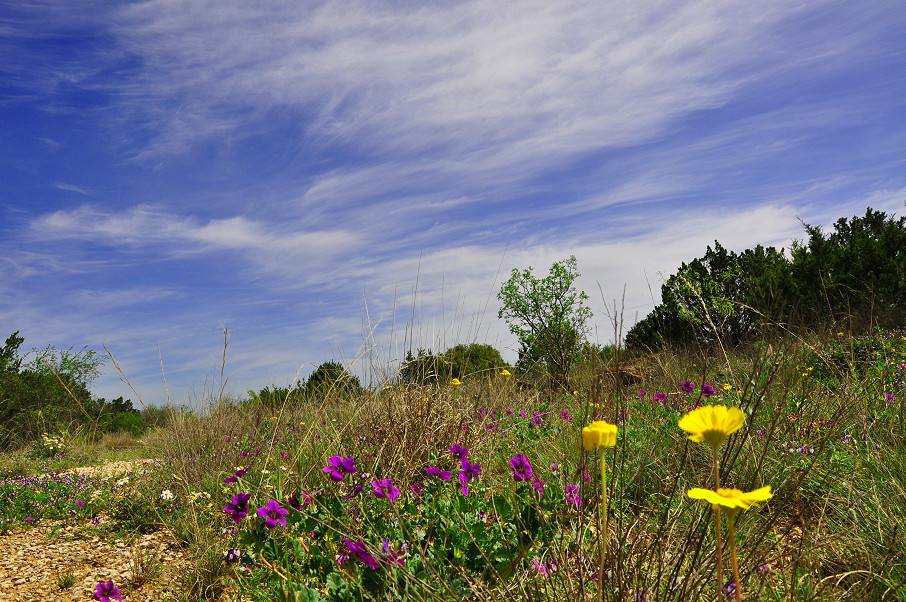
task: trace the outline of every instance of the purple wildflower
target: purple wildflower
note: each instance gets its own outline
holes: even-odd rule
[[[690,393],[694,391],[695,387],[695,386],[692,382],[688,381],[685,381],[681,383],[681,387],[682,391],[686,393]]]
[[[424,495],[424,490],[425,486],[423,482],[419,482],[411,485],[409,490],[414,494],[420,496]]]
[[[513,478],[515,482],[529,481],[533,474],[531,465],[526,455],[521,453],[509,460],[513,471]]]
[[[238,493],[226,507],[224,507],[223,512],[231,515],[236,524],[240,523],[249,513],[248,503],[252,494]]]
[[[345,537],[344,538],[345,543],[350,553],[354,554],[359,560],[372,569],[377,569],[379,565],[378,561],[371,554],[363,542],[354,542]]]
[[[582,503],[581,498],[579,492],[579,485],[571,485],[567,484],[565,487],[565,497],[567,501],[573,504],[578,507],[580,507]]]
[[[109,602],[113,599],[118,600],[122,602],[121,592],[120,592],[119,588],[114,585],[112,579],[107,582],[99,582],[96,586],[96,590],[93,596],[94,599],[103,602]]]
[[[442,470],[437,467],[425,467],[424,470],[430,475],[434,477],[440,478],[446,481],[451,481],[452,476],[452,472],[448,470]]]
[[[404,562],[400,555],[406,552],[408,544],[404,542],[398,550],[394,550],[390,547],[388,538],[382,538],[383,561],[390,566],[394,564],[400,567],[404,566]]]
[[[707,383],[703,383],[701,391],[704,398],[708,398],[716,394],[716,391],[713,386]]]
[[[463,460],[468,456],[469,450],[457,444],[450,447],[450,451],[454,458],[458,459]]]
[[[532,477],[532,484],[538,494],[539,498],[543,497],[545,487],[547,482],[541,481],[536,475]]]
[[[667,398],[667,397],[666,393],[660,392],[659,392],[652,397],[652,401],[657,402],[664,402]]]
[[[392,479],[373,480],[372,485],[375,489],[374,494],[376,498],[385,498],[392,503],[393,502],[400,497],[401,493],[399,489],[393,485]]]
[[[224,484],[233,483],[237,482],[237,479],[243,477],[247,473],[247,469],[243,469],[239,468],[241,469],[237,469],[234,475],[224,480]]]
[[[362,491],[364,490],[364,485],[356,485],[347,495],[343,496],[343,499],[346,500],[350,499],[358,495]]]
[[[288,506],[293,509],[301,512],[303,504],[307,505],[312,503],[313,499],[311,495],[303,489],[302,492],[302,499],[300,502],[297,492],[294,491],[287,499]]]
[[[288,510],[284,508],[281,508],[279,502],[275,500],[270,500],[265,507],[258,508],[257,511],[258,516],[265,518],[265,525],[268,529],[272,529],[276,528],[278,521],[282,527],[286,527],[286,520],[284,516],[289,514]]]
[[[329,460],[329,466],[323,468],[324,473],[329,473],[330,479],[336,482],[342,481],[347,474],[352,474],[356,472],[356,470],[353,457],[344,458],[339,456],[331,456]]]
[[[233,564],[239,562],[240,558],[239,550],[235,549],[229,549],[226,554],[225,559],[226,564]]]
[[[463,485],[462,490],[462,494],[467,496],[469,491],[467,483],[468,483],[477,478],[481,471],[481,466],[476,464],[472,464],[465,460],[461,460],[462,471],[459,474],[459,480]]]

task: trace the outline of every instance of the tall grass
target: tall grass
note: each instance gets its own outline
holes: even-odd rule
[[[709,487],[710,453],[675,426],[682,414],[702,404],[733,405],[747,414],[746,424],[720,448],[721,485],[746,490],[771,484],[775,496],[761,507],[741,514],[735,529],[741,581],[748,600],[905,600],[906,550],[902,534],[906,505],[906,449],[904,443],[906,343],[901,332],[877,332],[869,338],[781,339],[712,355],[680,351],[612,360],[630,368],[636,383],[601,377],[614,366],[590,362],[574,374],[575,392],[557,394],[542,386],[478,375],[457,389],[446,386],[389,386],[348,401],[329,396],[266,408],[219,398],[203,413],[174,413],[147,443],[166,464],[160,476],[138,485],[133,494],[147,504],[147,521],[169,525],[195,557],[195,571],[185,577],[188,596],[212,599],[228,590],[250,599],[448,600],[452,599],[593,600],[600,590],[606,600],[713,600],[716,574],[711,508],[684,495],[692,487]],[[596,518],[599,501],[597,455],[581,450],[581,426],[599,418],[620,426],[615,452],[601,455],[607,462],[609,543],[603,582],[597,583],[597,556],[602,537]],[[267,530],[254,510],[275,499],[285,508],[290,494],[311,502],[289,512],[287,526]],[[461,466],[449,451],[454,444],[469,449],[468,461],[483,468],[465,496],[456,475]],[[222,510],[238,491],[252,494],[252,512],[237,525]],[[323,472],[333,456],[354,457],[357,471],[336,484]],[[540,483],[515,480],[508,459],[526,453]],[[402,494],[394,501],[375,496],[372,481],[389,478]],[[451,482],[430,477],[423,469],[431,466],[453,471]],[[580,507],[568,500],[566,486],[579,486]],[[173,503],[160,501],[163,488],[179,493]],[[225,485],[240,465],[249,472]],[[237,550],[241,561],[227,564],[229,550]],[[378,561],[374,570],[361,561],[369,555]],[[696,385],[692,393],[680,389],[684,380]],[[705,398],[705,383],[717,391]]]

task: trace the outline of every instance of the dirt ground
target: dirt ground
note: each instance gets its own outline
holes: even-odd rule
[[[49,521],[28,529],[15,529],[0,535],[0,602],[22,602],[36,600],[59,601],[84,601],[91,600],[98,582],[111,580],[121,589],[124,601],[159,601],[178,599],[174,575],[185,568],[186,562],[174,536],[164,531],[135,536],[129,540],[112,541],[110,537],[95,533],[83,526],[59,521]],[[114,462],[102,466],[71,469],[71,472],[116,476],[137,468],[142,462]],[[71,573],[73,580],[69,587],[61,587],[64,577]]]

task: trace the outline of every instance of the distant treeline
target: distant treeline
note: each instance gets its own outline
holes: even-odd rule
[[[824,233],[820,227],[804,224],[807,240],[793,243],[788,253],[771,247],[758,246],[738,254],[727,250],[718,241],[701,257],[684,264],[661,287],[662,303],[627,332],[625,343],[628,349],[653,350],[668,346],[723,344],[733,346],[745,340],[765,336],[770,330],[783,329],[792,330],[837,328],[861,333],[873,327],[891,328],[903,325],[906,312],[906,218],[899,218],[868,208],[864,216],[837,220],[831,233]]]
[[[0,350],[0,450],[17,447],[39,439],[43,433],[59,434],[79,432],[87,438],[98,437],[104,433],[125,431],[137,436],[145,432],[149,425],[163,418],[164,412],[150,414],[136,410],[130,401],[120,397],[111,401],[100,398],[93,398],[88,388],[93,379],[98,375],[102,361],[92,350],[62,351],[50,347],[34,352],[34,357],[26,364],[18,352],[24,340],[17,331],[9,336]]]

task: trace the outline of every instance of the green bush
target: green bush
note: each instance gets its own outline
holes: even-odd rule
[[[454,378],[464,381],[470,378],[490,376],[509,366],[503,359],[499,351],[491,345],[473,343],[468,345],[458,344],[439,354],[435,354],[428,350],[419,349],[416,357],[409,351],[406,360],[400,368],[399,377],[403,383],[423,385],[436,382],[448,382]]]
[[[350,373],[340,363],[333,361],[321,363],[307,379],[304,386],[304,393],[306,398],[322,398],[326,396],[332,396],[347,399],[361,394],[363,389],[358,378]]]

